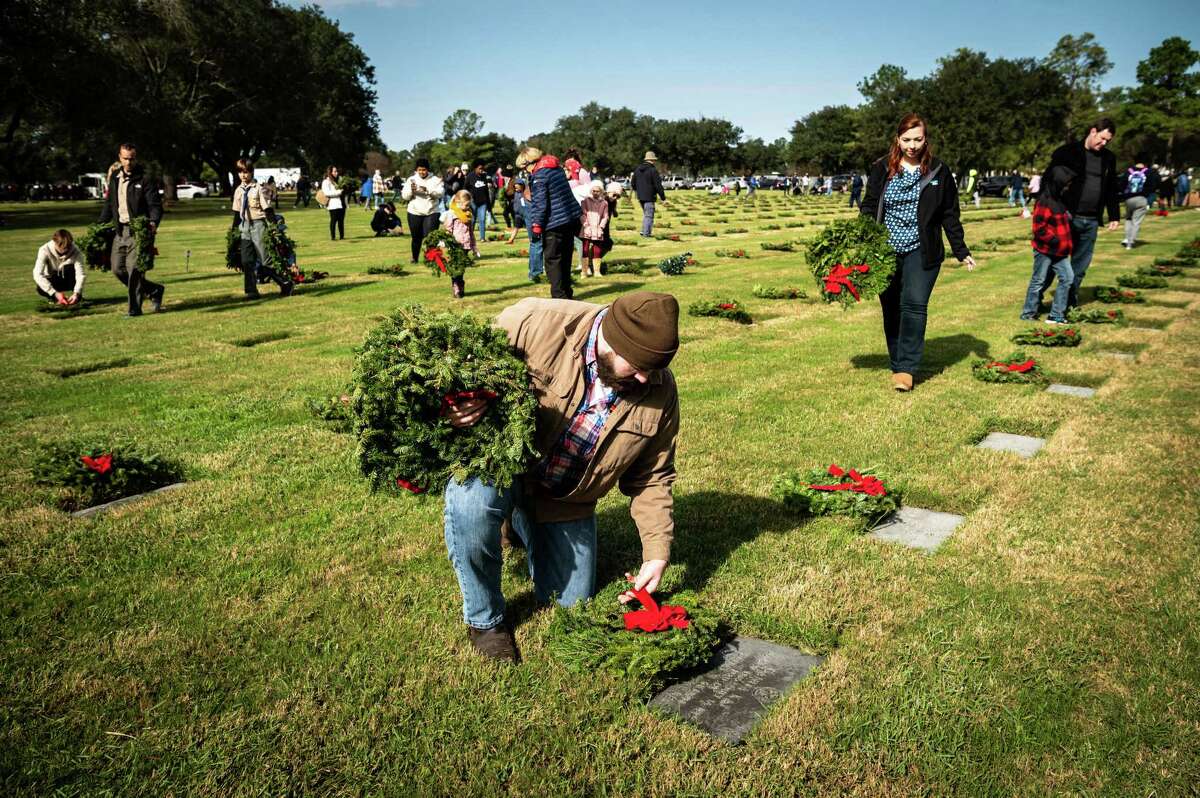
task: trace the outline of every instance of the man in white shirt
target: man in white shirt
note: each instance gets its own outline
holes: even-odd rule
[[[67,229],[59,229],[48,242],[39,249],[33,271],[33,276],[38,294],[59,305],[74,305],[82,301],[86,271],[82,255],[74,243],[72,234]]]

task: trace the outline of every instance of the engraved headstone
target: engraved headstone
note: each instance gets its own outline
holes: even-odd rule
[[[739,744],[769,708],[823,661],[823,657],[805,654],[789,647],[749,637],[736,637],[720,649],[703,669],[686,680],[668,687],[651,699],[649,706],[688,721],[714,736],[733,744]]]
[[[895,543],[932,552],[936,550],[953,532],[956,527],[964,521],[964,516],[908,506],[903,506],[889,517],[883,524],[873,530],[870,536],[878,540]]]
[[[1050,385],[1046,390],[1047,393],[1060,394],[1080,398],[1090,398],[1095,395],[1096,389],[1088,387],[1059,384],[1055,383]]]
[[[1046,442],[1044,438],[1012,434],[1000,432],[992,432],[977,444],[977,448],[988,449],[1013,453],[1023,458],[1031,458],[1043,447]]]

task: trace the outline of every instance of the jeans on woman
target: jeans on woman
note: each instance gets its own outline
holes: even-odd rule
[[[530,280],[538,279],[545,271],[544,267],[543,244],[540,235],[535,239],[531,229],[527,226],[527,233],[529,240],[529,276]]]
[[[439,216],[436,212],[422,216],[408,213],[407,217],[411,236],[412,262],[417,263],[421,253],[422,241],[438,226]]]
[[[473,209],[478,225],[477,242],[482,243],[486,241],[487,223],[487,219],[489,211],[489,206],[485,204],[474,205]]]
[[[925,337],[928,303],[941,266],[926,269],[922,250],[918,249],[897,257],[897,268],[888,287],[880,295],[883,317],[884,330],[892,372],[915,374],[922,360]]]
[[[1033,268],[1025,302],[1021,315],[1022,320],[1033,320],[1037,318],[1042,292],[1042,287],[1047,281],[1049,272],[1052,268],[1058,280],[1049,316],[1053,321],[1064,321],[1071,287],[1074,281],[1074,276],[1069,256],[1054,260],[1045,254],[1034,251]]]
[[[335,227],[340,238],[344,239],[344,232],[346,208],[344,207],[329,210],[330,217],[329,224],[330,236],[331,240],[335,240]]]
[[[594,594],[597,539],[595,515],[575,521],[536,523],[519,478],[510,488],[501,490],[474,477],[464,482],[450,480],[444,492],[444,534],[447,551],[462,593],[464,621],[476,630],[494,628],[504,621],[505,601],[501,588],[501,524],[511,519],[513,529],[525,544],[529,570],[539,602],[548,602],[555,596],[560,605],[569,606]]]

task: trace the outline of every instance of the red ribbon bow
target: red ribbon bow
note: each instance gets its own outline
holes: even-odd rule
[[[424,493],[425,489],[421,488],[402,478],[397,478],[395,481],[397,486],[418,495]]]
[[[665,631],[671,628],[683,629],[689,626],[686,610],[681,606],[668,604],[658,605],[644,588],[633,591],[635,598],[643,605],[643,609],[628,612],[623,615],[626,630],[638,630],[650,633]]]
[[[446,268],[444,256],[440,247],[433,247],[426,251],[424,256],[427,261],[435,262],[442,273],[446,273]]]
[[[101,475],[108,473],[111,469],[112,465],[112,455],[107,453],[94,458],[87,455],[82,455],[81,460],[87,468]]]
[[[813,484],[808,486],[814,490],[831,491],[840,491],[847,490],[863,493],[872,496],[886,496],[886,491],[881,480],[871,475],[863,476],[853,468],[847,471],[839,467],[835,464],[831,464],[827,472],[832,476],[839,479],[848,476],[851,481],[828,485],[819,485]]]
[[[856,301],[860,300],[859,292],[849,278],[856,273],[866,273],[870,270],[867,264],[858,264],[847,267],[839,263],[834,266],[829,275],[824,278],[824,290],[830,294],[840,294],[844,285],[854,297]]]
[[[1117,318],[1117,312],[1115,311],[1110,310],[1109,312],[1108,310],[1106,315],[1110,318]]]
[[[453,392],[445,395],[442,400],[442,413],[445,414],[450,410],[457,407],[459,402],[481,399],[491,400],[496,398],[497,394],[489,390],[483,389],[476,390]]]
[[[1002,367],[1005,372],[1025,373],[1031,370],[1036,364],[1035,360],[1031,359],[1021,363],[1015,363],[993,362],[989,364],[989,367]]]
[[[732,303],[722,303],[718,305],[719,309],[724,310],[730,310],[735,309],[736,305]]]

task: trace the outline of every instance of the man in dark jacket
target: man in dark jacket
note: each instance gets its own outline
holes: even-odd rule
[[[633,174],[632,185],[637,198],[643,209],[643,220],[641,236],[651,237],[655,211],[655,200],[660,199],[665,203],[666,199],[660,177],[655,166],[657,158],[653,151],[649,151],[645,154],[643,163],[638,166]]]
[[[1047,173],[1056,166],[1064,166],[1079,175],[1069,186],[1063,198],[1064,204],[1072,216],[1071,222],[1073,243],[1071,261],[1074,277],[1068,300],[1068,307],[1078,307],[1078,291],[1092,259],[1099,226],[1106,212],[1110,231],[1119,229],[1120,219],[1115,156],[1106,148],[1115,134],[1115,124],[1111,119],[1101,118],[1094,123],[1083,140],[1063,145],[1054,152]],[[1042,288],[1043,293],[1048,287],[1051,277]]]
[[[863,178],[861,174],[855,173],[852,178],[849,205],[850,209],[854,207],[856,203],[861,207],[861,197],[864,184]]]
[[[127,143],[120,146],[118,158],[121,168],[112,173],[109,179],[107,199],[101,207],[100,223],[116,222],[116,230],[110,256],[111,270],[128,289],[128,306],[127,317],[141,316],[143,299],[149,298],[156,313],[161,309],[165,287],[147,279],[142,271],[136,268],[137,247],[130,225],[132,218],[145,217],[149,220],[149,234],[153,238],[162,216],[162,205],[158,186],[146,177],[143,169],[137,165],[136,146]]]
[[[552,155],[543,156],[540,150],[528,146],[520,154],[517,166],[530,169],[530,204],[526,218],[531,240],[542,242],[544,269],[550,283],[552,299],[572,298],[571,274],[574,239],[579,232],[581,208],[556,157]]]

